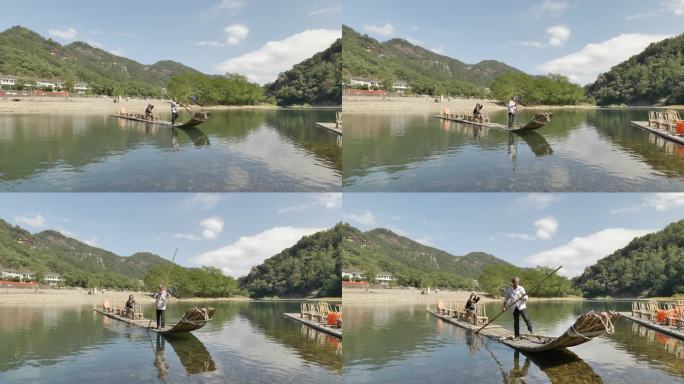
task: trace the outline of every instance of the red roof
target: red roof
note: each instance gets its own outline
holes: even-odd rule
[[[342,283],[343,287],[364,287],[368,285],[368,282],[359,282],[343,281]]]
[[[387,92],[383,90],[374,90],[352,89],[346,89],[345,91],[347,95],[354,96],[383,96],[387,94]]]
[[[21,288],[32,288],[38,286],[38,283],[34,282],[22,282],[4,281],[0,280],[0,286],[5,286]]]

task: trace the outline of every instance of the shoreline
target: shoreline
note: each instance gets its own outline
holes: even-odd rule
[[[343,111],[350,114],[359,113],[371,113],[375,112],[386,113],[418,113],[439,114],[443,112],[444,108],[449,108],[452,113],[470,113],[478,102],[482,104],[484,113],[491,112],[505,111],[506,107],[494,100],[474,98],[469,99],[459,98],[445,99],[440,102],[435,102],[433,97],[389,97],[385,98],[370,96],[343,96]],[[622,105],[602,106],[591,104],[579,104],[577,105],[541,105],[519,106],[519,110],[559,110],[568,109],[581,110],[594,109],[609,110],[632,109],[638,110],[659,109],[684,109],[683,105],[653,106],[634,106]]]
[[[67,100],[63,97],[22,97],[10,98],[6,97],[0,98],[0,114],[118,114],[122,107],[128,113],[143,113],[149,104],[155,105],[154,114],[170,114],[169,100],[157,99],[123,99],[117,103],[113,103],[113,97],[92,96],[94,97],[71,97]],[[342,108],[333,106],[319,107],[291,106],[283,107],[272,104],[260,104],[256,105],[217,105],[207,106],[187,105],[192,110],[219,111],[242,110],[330,110]],[[180,107],[178,112],[187,113],[185,109]],[[21,101],[12,101],[16,99]]]

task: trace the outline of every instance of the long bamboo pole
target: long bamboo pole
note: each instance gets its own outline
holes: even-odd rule
[[[177,253],[178,249],[176,247],[173,257],[166,274],[164,282],[164,288],[167,288],[168,283],[172,267],[173,267]]]
[[[527,294],[523,296],[507,306],[498,314],[492,319],[480,328],[475,332],[476,334],[486,327],[492,323],[499,317],[504,313],[505,313],[507,309],[511,308],[524,298],[529,293],[525,293]],[[534,292],[540,288],[543,283],[557,272],[563,267],[561,266],[546,276],[540,281],[535,284],[534,289],[529,292]]]

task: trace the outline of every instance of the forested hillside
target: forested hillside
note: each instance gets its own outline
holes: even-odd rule
[[[361,34],[349,27],[343,25],[342,52],[342,75],[345,80],[351,77],[369,77],[383,81],[386,89],[396,80],[407,80],[415,93],[434,94],[470,95],[481,96],[485,94],[485,88],[490,86],[494,79],[503,73],[520,71],[503,63],[492,60],[486,60],[476,64],[468,64],[433,52],[401,39],[394,39],[382,42]]]
[[[278,105],[285,106],[294,105],[341,106],[341,88],[342,84],[341,71],[342,41],[338,39],[331,47],[296,65],[290,70],[281,74],[275,82],[265,87],[268,95],[276,99]]]
[[[641,53],[614,67],[608,72],[600,75],[595,83],[588,87],[588,93],[596,98],[598,105],[625,104],[684,104],[684,34],[676,37],[652,44]]]
[[[627,246],[600,260],[596,264],[585,269],[584,273],[575,279],[575,284],[587,297],[606,296],[618,297],[653,296],[667,296],[684,293],[684,220],[671,224],[662,230],[633,240]]]

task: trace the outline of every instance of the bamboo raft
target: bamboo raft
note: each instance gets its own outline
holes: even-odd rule
[[[315,124],[316,126],[330,131],[337,134],[337,135],[342,136],[342,121],[341,112],[337,112],[336,115],[336,120],[334,123],[322,122],[316,122]]]
[[[203,327],[213,316],[215,308],[192,308],[186,311],[180,321],[176,323],[167,323],[165,327],[161,329],[157,329],[152,325],[156,321],[151,319],[145,319],[140,315],[134,316],[133,319],[126,316],[122,310],[117,311],[107,307],[101,308],[94,308],[95,311],[110,318],[135,326],[143,328],[149,331],[165,335],[185,333],[194,331]]]
[[[300,308],[300,313],[283,313],[284,316],[299,322],[321,332],[340,338],[342,338],[342,327],[341,306],[338,306],[337,311],[332,311],[329,304],[324,302],[315,304],[309,303],[301,303]],[[332,324],[330,323],[331,315],[334,320]]]
[[[209,114],[205,112],[196,112],[190,120],[184,123],[173,124],[168,121],[160,120],[155,116],[148,118],[143,114],[139,114],[123,113],[110,115],[110,117],[133,121],[142,122],[155,125],[182,128],[187,128],[196,127],[205,122],[209,119]]]
[[[510,128],[505,125],[497,123],[489,122],[489,118],[485,117],[478,119],[468,115],[452,114],[447,112],[439,115],[432,115],[432,117],[444,120],[483,127],[488,128],[493,128],[516,133],[518,132],[533,131],[543,127],[552,121],[553,114],[549,113],[537,113],[526,125]]]
[[[522,334],[522,339],[514,339],[513,331],[492,323],[478,333],[517,350],[533,353],[564,349],[585,343],[605,334],[610,334],[613,330],[612,321],[620,316],[614,312],[608,312],[600,313],[590,312],[581,316],[560,337],[551,337],[538,335]],[[428,310],[428,312],[444,321],[474,332],[478,331],[482,326],[479,322],[475,324],[453,316],[449,313]]]
[[[638,127],[655,134],[661,137],[669,140],[679,144],[684,144],[684,137],[675,134],[670,132],[670,131],[652,126],[649,122],[645,121],[632,121],[631,124]]]
[[[663,308],[658,302],[652,300],[650,301],[638,301],[632,302],[632,311],[621,313],[621,315],[629,320],[673,337],[684,340],[684,302],[671,303],[665,304]]]

